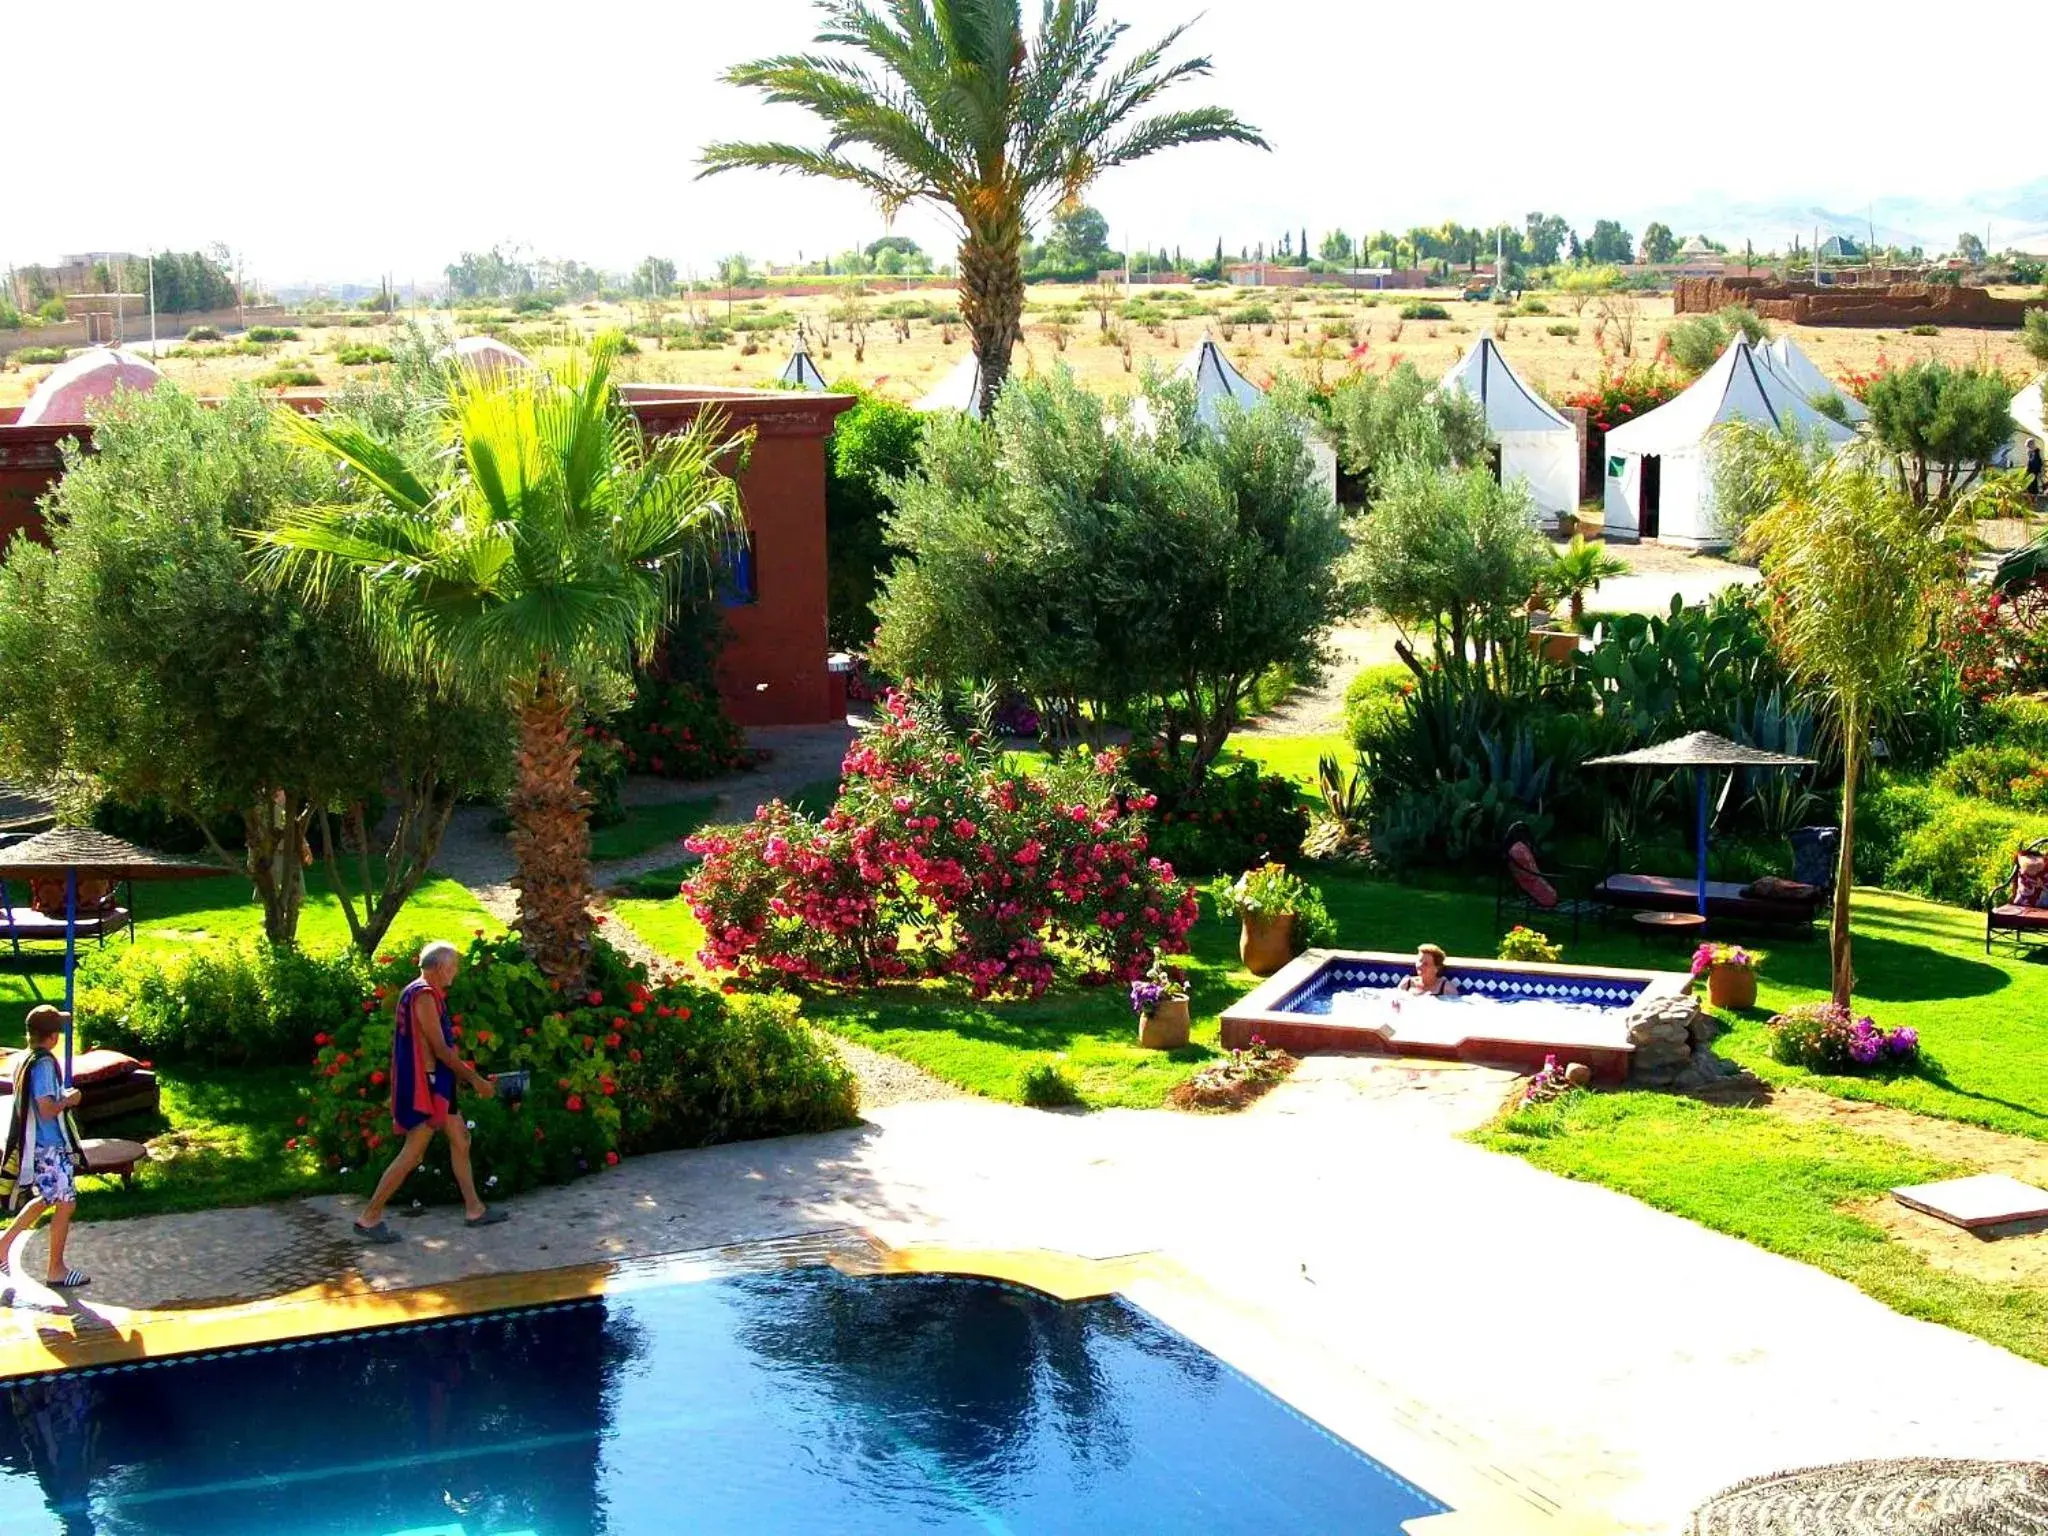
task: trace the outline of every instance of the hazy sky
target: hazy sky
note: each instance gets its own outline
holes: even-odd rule
[[[175,6],[104,0],[93,7],[95,36],[152,41],[135,87],[80,86],[68,50],[14,84],[8,113],[15,174],[0,209],[0,261],[46,261],[66,251],[232,243],[262,280],[433,278],[458,251],[508,241],[617,270],[653,252],[700,271],[731,249],[774,260],[838,250],[882,232],[878,214],[855,192],[751,173],[693,181],[697,148],[711,138],[810,135],[805,113],[764,107],[715,78],[731,61],[803,47],[813,27],[808,0],[622,0],[590,7],[360,0],[346,7],[198,0]],[[1576,224],[1718,194],[1743,202],[1795,197],[1857,210],[1889,196],[1943,199],[2039,174],[2039,98],[1988,79],[2017,12],[1972,0],[1942,6],[1943,62],[1926,61],[1894,28],[1809,0],[1733,0],[1704,11],[1658,5],[1557,13],[1485,0],[1459,8],[1214,0],[1185,45],[1214,57],[1215,73],[1179,99],[1227,103],[1268,134],[1274,153],[1201,146],[1108,176],[1090,197],[1110,218],[1115,243],[1234,249],[1288,228],[1518,220],[1532,208],[1561,211]],[[1189,14],[1184,0],[1104,0],[1146,39]],[[897,226],[932,248],[951,246],[938,219],[912,211]],[[1950,125],[1967,122],[1973,150],[1960,165]],[[62,158],[35,165],[32,142],[61,145]]]

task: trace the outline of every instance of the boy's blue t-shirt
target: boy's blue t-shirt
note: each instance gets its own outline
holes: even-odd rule
[[[38,1148],[64,1149],[65,1139],[60,1121],[46,1117],[39,1111],[39,1102],[44,1096],[61,1100],[63,1090],[59,1068],[54,1058],[44,1057],[31,1063],[28,1084],[28,1112],[34,1116],[36,1130],[35,1143]]]

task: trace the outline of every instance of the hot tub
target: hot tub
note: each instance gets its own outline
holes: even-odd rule
[[[1398,993],[1399,984],[1415,971],[1413,953],[1307,950],[1222,1015],[1221,1034],[1226,1048],[1244,1048],[1254,1036],[1290,1052],[1355,1051],[1492,1062],[1527,1069],[1539,1068],[1547,1055],[1585,1063],[1601,1081],[1625,1081],[1632,1053],[1629,1026],[1646,1007],[1688,991],[1691,978],[1685,973],[1451,957],[1446,971],[1459,982],[1460,997],[1442,1000]]]

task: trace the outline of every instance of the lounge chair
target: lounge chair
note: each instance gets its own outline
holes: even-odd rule
[[[60,882],[55,893],[31,887],[29,903],[16,905],[6,880],[0,880],[0,937],[9,943],[16,958],[20,957],[23,942],[64,942],[67,928]],[[130,910],[115,904],[112,885],[108,882],[81,881],[74,928],[77,938],[94,938],[103,946],[107,936],[130,926]]]
[[[1578,937],[1582,918],[1589,913],[1599,915],[1600,907],[1585,894],[1595,872],[1584,867],[1542,862],[1538,855],[1532,831],[1526,822],[1517,821],[1503,835],[1496,890],[1495,931],[1504,931],[1508,918],[1532,918],[1553,923],[1558,917],[1570,917],[1574,940]]]
[[[1763,927],[1810,927],[1830,899],[1830,893],[1819,886],[1772,879],[1747,885],[1713,880],[1706,885],[1706,917]],[[1627,873],[1608,874],[1593,890],[1594,898],[1608,907],[1634,912],[1689,912],[1698,910],[1698,888],[1696,878]]]
[[[1985,952],[1991,953],[1994,934],[2009,934],[2015,954],[2048,944],[2048,838],[2029,843],[2016,852],[2010,876],[1986,894]]]

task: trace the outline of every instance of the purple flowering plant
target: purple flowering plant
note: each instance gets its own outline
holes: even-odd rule
[[[1163,1001],[1186,995],[1185,979],[1180,970],[1156,960],[1150,969],[1130,985],[1130,1000],[1133,1013],[1140,1017],[1150,1016]]]
[[[1787,1011],[1768,1022],[1772,1053],[1777,1060],[1819,1071],[1844,1073],[1880,1069],[1910,1069],[1919,1062],[1919,1038],[1916,1030],[1903,1027],[1885,1030],[1868,1015],[1854,1015],[1847,1009],[1831,1002],[1805,1005]]]

